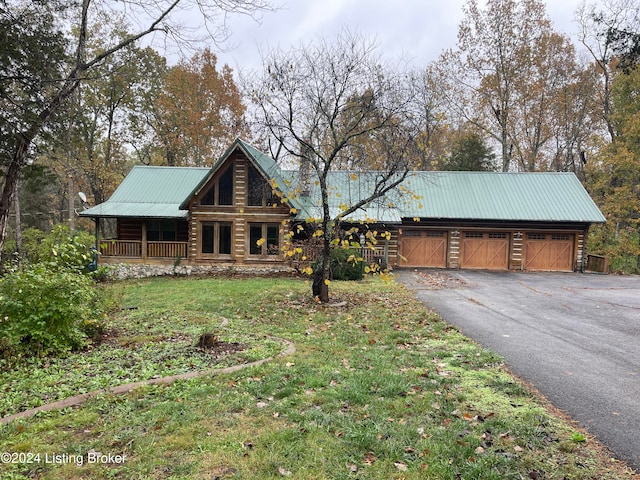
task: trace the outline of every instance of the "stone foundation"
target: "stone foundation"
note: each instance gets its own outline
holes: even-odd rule
[[[136,279],[160,276],[181,276],[226,274],[227,275],[257,275],[291,274],[295,273],[295,269],[285,266],[248,266],[228,265],[206,266],[199,265],[189,266],[178,266],[131,264],[112,264],[106,266],[109,268],[111,277],[122,280],[127,279]]]

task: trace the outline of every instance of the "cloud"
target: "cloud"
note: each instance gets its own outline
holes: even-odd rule
[[[379,54],[390,60],[406,59],[415,68],[423,67],[437,58],[445,49],[456,47],[458,25],[463,17],[463,6],[467,0],[287,0],[287,4],[279,10],[265,13],[260,24],[247,17],[231,17],[230,26],[232,33],[231,43],[237,47],[233,50],[219,55],[220,61],[237,70],[256,70],[261,68],[261,51],[279,47],[284,50],[311,42],[320,36],[329,39],[345,28],[379,41]],[[581,0],[547,0],[547,12],[559,32],[569,34],[576,30],[573,20],[573,13]]]

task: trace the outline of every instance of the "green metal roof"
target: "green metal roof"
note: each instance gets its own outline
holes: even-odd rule
[[[343,206],[351,206],[368,197],[373,190],[378,172],[367,172],[331,171],[328,176],[327,180],[329,199],[329,209],[331,218],[337,218],[344,209]],[[400,204],[397,198],[397,194],[390,194],[378,199],[345,217],[344,220],[355,222],[375,220],[381,223],[401,223],[402,215],[399,209]],[[297,217],[301,219],[322,218],[321,194],[319,185],[312,180],[307,197],[298,197],[298,202],[300,206]],[[283,173],[290,185],[298,185],[298,171],[288,171]]]
[[[605,219],[574,173],[424,172],[411,172],[402,184],[405,194],[401,194],[397,189],[344,219],[354,222],[376,219],[380,223],[401,223],[403,218],[509,221],[532,221],[590,223],[604,223]],[[211,168],[177,167],[134,167],[108,201],[83,212],[82,216],[99,217],[188,218],[187,203],[195,195],[235,149],[240,148],[266,177],[275,180],[279,188],[287,197],[291,206],[297,209],[297,219],[321,218],[320,187],[312,179],[308,196],[299,196],[294,189],[298,186],[299,175],[297,171],[282,171],[273,159],[238,138]],[[332,171],[328,177],[330,213],[333,218],[337,218],[345,205],[353,205],[370,194],[379,172]]]
[[[541,173],[463,172],[421,172],[410,172],[402,185],[406,193],[402,194],[397,189],[363,210],[350,215],[346,220],[357,221],[374,218],[383,223],[400,223],[403,218],[475,220],[568,222],[583,223],[603,223],[605,219],[576,176],[572,173],[545,172]],[[330,191],[329,199],[331,215],[335,218],[340,212],[339,204],[352,205],[371,191],[376,172],[354,173],[358,180],[351,179],[352,172],[337,171],[330,173],[327,181]],[[321,213],[319,186],[313,184],[306,206],[298,217],[319,217]]]
[[[591,223],[602,223],[606,220],[576,176],[572,173],[545,172],[541,173],[455,172],[413,172],[403,184],[412,192],[421,197],[419,201],[413,200],[403,202],[403,217],[418,217],[436,219],[455,219],[568,222]]]
[[[188,211],[179,209],[180,204],[187,198],[196,185],[209,173],[210,168],[180,167],[135,166],[126,177],[110,198],[106,202],[81,212],[80,216],[95,217],[133,217],[156,218],[188,218]]]

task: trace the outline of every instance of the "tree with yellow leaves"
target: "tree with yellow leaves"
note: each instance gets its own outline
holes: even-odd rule
[[[409,171],[409,161],[415,154],[417,127],[407,115],[410,97],[405,74],[389,71],[375,54],[375,44],[356,34],[344,31],[333,43],[321,38],[316,43],[286,52],[275,51],[263,58],[264,76],[255,80],[252,96],[259,113],[259,123],[288,160],[301,161],[310,182],[320,190],[320,202],[316,207],[317,230],[312,234],[322,242],[319,265],[314,273],[313,294],[320,302],[329,302],[329,261],[332,248],[339,245],[341,240],[335,236],[337,226],[351,215],[365,208],[395,189],[402,183]],[[330,174],[347,163],[351,174],[342,178],[348,185],[368,186],[352,198],[330,199],[332,194],[337,195],[328,181]],[[374,146],[376,172],[370,173],[372,162],[361,163],[359,154]]]

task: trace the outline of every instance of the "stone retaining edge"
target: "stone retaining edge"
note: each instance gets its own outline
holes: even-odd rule
[[[295,353],[296,349],[294,344],[287,340],[282,340],[287,344],[287,348],[275,357],[270,357],[253,362],[245,364],[236,365],[219,369],[212,369],[203,371],[189,372],[181,374],[125,384],[105,389],[101,389],[71,397],[1,418],[0,419],[0,424],[6,425],[15,420],[30,418],[38,413],[72,407],[82,404],[87,400],[102,394],[121,394],[130,392],[143,386],[149,385],[170,384],[177,380],[191,379],[208,375],[214,375],[232,373],[249,367],[258,366],[273,360],[274,358],[287,356]]]

